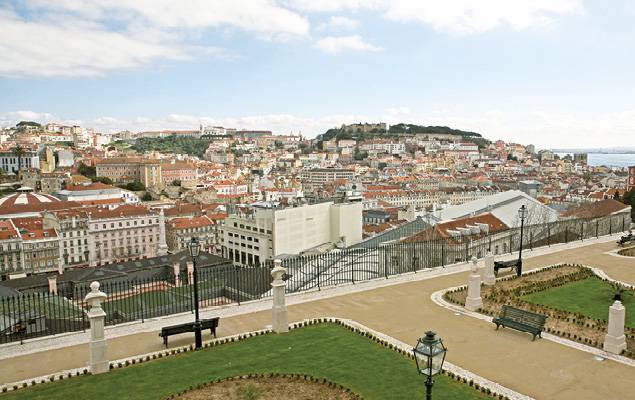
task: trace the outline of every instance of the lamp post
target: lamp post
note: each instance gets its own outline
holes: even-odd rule
[[[200,251],[200,244],[197,237],[193,237],[188,245],[189,253],[191,257],[193,266],[193,274],[194,296],[195,320],[194,324],[195,342],[195,349],[198,350],[202,348],[202,342],[201,325],[199,317],[199,301],[198,290],[197,273],[196,260],[199,255]]]
[[[426,400],[432,400],[432,387],[434,382],[433,377],[439,373],[442,369],[447,349],[444,345],[441,338],[436,338],[434,331],[427,331],[424,337],[420,338],[413,350],[418,372],[426,377]]]
[[[521,221],[520,240],[519,258],[518,261],[516,270],[517,272],[517,276],[521,277],[522,271],[522,259],[523,241],[524,221],[526,217],[527,213],[527,209],[525,205],[522,205],[520,209],[518,210],[518,214]]]

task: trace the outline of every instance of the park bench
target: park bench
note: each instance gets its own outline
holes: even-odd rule
[[[163,327],[158,335],[163,338],[164,344],[167,349],[168,343],[168,337],[170,336],[188,332],[194,332],[194,322],[187,323]],[[208,319],[200,320],[201,326],[201,330],[210,329],[210,333],[216,337],[216,329],[219,324],[219,317]]]
[[[519,261],[518,259],[513,259],[515,260],[503,261],[498,261],[494,262],[494,272],[495,276],[498,276],[498,273],[499,269],[508,268],[517,272],[518,265]]]
[[[618,242],[616,243],[620,246],[622,246],[631,242],[635,241],[635,235],[629,233],[628,235],[622,236]]]
[[[533,335],[532,342],[536,336],[540,337],[547,317],[543,315],[512,307],[507,305],[504,305],[500,316],[493,319],[493,323],[496,323],[496,330],[501,326],[515,329],[523,332],[527,332]]]

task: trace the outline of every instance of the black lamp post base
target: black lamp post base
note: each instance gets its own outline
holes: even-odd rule
[[[432,389],[433,383],[431,379],[428,379],[426,382],[426,400],[432,400]]]

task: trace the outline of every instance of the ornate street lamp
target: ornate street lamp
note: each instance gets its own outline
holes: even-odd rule
[[[418,372],[426,377],[426,400],[432,400],[432,387],[434,382],[433,377],[439,373],[442,369],[447,349],[443,344],[442,339],[435,337],[435,332],[431,331],[427,331],[424,337],[420,338],[413,350]]]
[[[202,342],[201,325],[199,317],[199,300],[198,291],[197,272],[196,261],[200,253],[200,244],[197,237],[193,237],[188,245],[189,254],[192,260],[193,266],[193,274],[194,296],[195,318],[194,328],[195,338],[195,346],[196,350],[202,349]]]
[[[522,259],[523,241],[524,221],[526,217],[527,213],[527,209],[525,205],[522,205],[520,209],[518,210],[518,214],[521,221],[520,240],[519,258],[518,261],[516,270],[517,272],[517,276],[520,277],[522,273]]]

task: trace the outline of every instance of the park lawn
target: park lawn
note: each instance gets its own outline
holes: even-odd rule
[[[367,338],[334,324],[320,324],[293,330],[286,334],[272,334],[250,338],[240,342],[225,344],[195,352],[190,352],[110,371],[105,374],[93,376],[82,376],[63,381],[48,383],[6,394],[1,399],[68,399],[76,397],[102,399],[160,399],[191,386],[221,378],[253,373],[290,373],[305,374],[339,383],[362,395],[364,399],[409,399],[425,398],[424,378],[417,373],[414,361]],[[442,375],[437,377],[433,392],[435,400],[492,399],[467,385]]]
[[[550,288],[543,291],[533,293],[521,297],[521,299],[531,303],[538,304],[573,313],[579,313],[591,318],[607,320],[608,316],[608,308],[613,302],[613,289],[610,284],[596,277],[592,277],[569,283],[559,287]],[[635,298],[632,291],[627,291],[623,296],[623,303],[626,309],[626,325],[630,327],[635,327]]]

